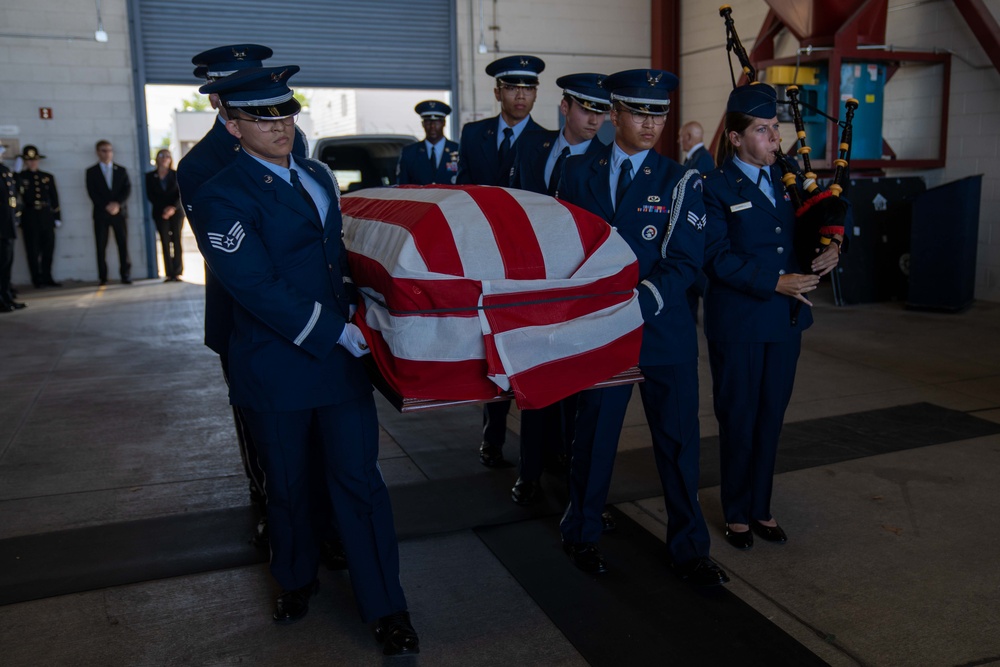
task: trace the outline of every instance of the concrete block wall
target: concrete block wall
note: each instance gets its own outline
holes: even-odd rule
[[[540,78],[540,85],[532,117],[543,126],[555,130],[559,125],[558,107],[562,91],[555,86],[555,80],[563,75],[578,72],[601,72],[607,74],[626,69],[648,67],[650,60],[650,0],[622,0],[615,2],[600,0],[504,0],[496,4],[498,33],[485,29],[493,24],[493,1],[482,0],[484,33],[489,52],[481,55],[477,49],[480,33],[480,0],[456,0],[461,118],[452,118],[458,138],[461,124],[499,114],[499,105],[494,98],[494,80],[485,74],[485,66],[499,57],[517,54],[537,55],[545,61],[546,67]],[[494,51],[494,34],[498,40],[499,52]]]
[[[146,276],[142,172],[149,168],[146,162],[139,163],[135,125],[136,112],[133,91],[129,38],[125,0],[103,0],[101,4],[103,24],[109,38],[105,44],[94,40],[97,20],[94,0],[5,0],[0,7],[0,63],[0,125],[17,126],[20,145],[33,144],[46,156],[39,168],[54,175],[59,192],[63,225],[57,232],[53,273],[56,280],[97,280],[91,203],[85,190],[84,170],[97,162],[94,145],[99,138],[113,142],[116,162],[127,168],[133,185],[129,207],[129,244],[134,278]],[[13,275],[14,284],[31,284],[21,240],[17,241]],[[113,239],[108,250],[109,275],[113,278],[119,273]],[[51,120],[39,118],[39,107],[52,108]],[[5,158],[6,165],[13,166],[13,155]]]

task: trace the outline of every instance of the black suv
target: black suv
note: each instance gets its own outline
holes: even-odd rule
[[[396,181],[396,172],[397,164],[402,148],[419,140],[415,137],[408,135],[354,135],[350,136],[327,137],[316,140],[313,150],[313,157],[327,164],[334,173],[342,192],[351,192],[365,188],[394,185]]]

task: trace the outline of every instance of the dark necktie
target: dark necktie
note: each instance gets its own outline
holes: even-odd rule
[[[437,165],[436,147],[432,146],[429,156],[429,163],[432,169],[435,169]]]
[[[513,135],[513,129],[509,127],[503,129],[504,139],[499,148],[498,153],[499,163],[502,165],[511,148]]]
[[[758,176],[757,185],[760,188],[762,181],[766,181],[770,185],[770,178],[768,173],[766,169],[761,169]]]
[[[620,206],[624,197],[625,193],[632,181],[632,164],[630,159],[627,159],[622,162],[621,169],[616,189],[616,211]]]
[[[570,147],[564,147],[556,161],[551,174],[548,189],[548,193],[550,196],[554,196],[559,184],[566,158],[570,155]]]
[[[314,201],[301,182],[297,172],[295,169],[290,169],[290,179],[293,187],[306,202],[314,213],[318,221],[323,222],[319,214],[319,211]]]

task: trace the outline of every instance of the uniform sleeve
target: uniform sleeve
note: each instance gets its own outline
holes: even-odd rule
[[[693,284],[704,262],[706,214],[702,193],[702,180],[696,171],[690,169],[674,189],[667,228],[661,247],[661,259],[654,266],[652,271],[641,279],[638,288],[639,300],[644,320],[648,321],[662,312],[666,306],[686,303],[686,290]]]
[[[467,151],[468,140],[467,133],[467,126],[462,129],[459,147],[459,163],[455,183],[462,185],[471,185],[472,183],[468,168],[469,161]]]
[[[709,279],[764,300],[771,298],[777,285],[777,277],[772,273],[764,271],[760,265],[749,259],[741,257],[732,252],[728,237],[729,220],[726,207],[713,190],[710,182],[705,188],[704,201],[707,216],[704,269]]]
[[[239,304],[265,325],[313,356],[323,358],[330,354],[346,324],[346,320],[337,308],[323,306],[282,279],[257,231],[263,213],[250,204],[243,204],[237,193],[233,195],[235,202],[203,187],[192,207],[199,223],[195,228],[199,248],[212,272]]]
[[[54,177],[55,176],[49,175],[50,181],[50,205],[53,213],[57,219],[60,217],[61,213],[59,201],[56,184]]]

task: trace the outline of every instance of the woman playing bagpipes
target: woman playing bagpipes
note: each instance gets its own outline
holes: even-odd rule
[[[781,149],[775,89],[755,81],[755,73],[734,29],[729,7],[719,9],[727,24],[727,48],[736,53],[750,84],[736,87],[729,97],[716,169],[704,180],[704,200],[707,212],[705,263],[709,284],[705,296],[705,326],[713,384],[714,406],[720,433],[721,495],[726,524],[725,537],[735,549],[751,549],[754,537],[781,544],[788,538],[771,513],[771,503],[776,454],[785,411],[791,397],[803,331],[813,323],[809,293],[816,289],[821,278],[837,266],[850,213],[848,203],[839,198],[841,188],[819,189],[811,169],[797,105],[797,89],[789,91],[807,174],[802,174]],[[836,175],[844,175],[850,136],[851,99]]]

